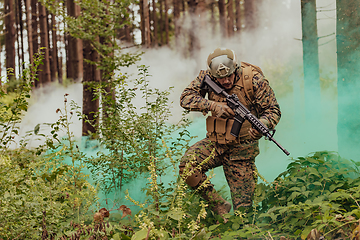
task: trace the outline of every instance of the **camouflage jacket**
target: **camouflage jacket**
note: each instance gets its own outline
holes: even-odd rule
[[[268,122],[267,126],[271,129],[275,128],[280,119],[281,115],[280,107],[275,97],[274,92],[270,86],[268,81],[262,74],[258,72],[252,79],[254,95],[254,101],[249,100],[246,96],[244,96],[247,100],[249,109],[255,109],[257,117],[260,119],[264,119]],[[202,82],[206,74],[209,74],[209,71],[202,70],[199,74],[183,91],[180,97],[180,105],[184,108],[191,111],[200,111],[206,114],[209,110],[211,104],[210,100],[206,98],[207,92],[200,88]],[[235,82],[239,81],[242,73],[241,67],[236,70]],[[215,80],[214,78],[211,79]]]

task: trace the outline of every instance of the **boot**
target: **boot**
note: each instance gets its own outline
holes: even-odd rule
[[[209,189],[204,189],[201,195],[208,203],[211,210],[219,215],[223,218],[225,223],[227,222],[227,219],[223,217],[223,215],[229,213],[231,209],[231,204],[225,200],[217,193],[215,189],[211,188],[207,188]]]

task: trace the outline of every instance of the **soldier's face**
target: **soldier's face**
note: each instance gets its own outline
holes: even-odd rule
[[[222,78],[217,78],[217,80],[226,90],[227,88],[227,90],[232,88],[234,84],[234,81],[235,75],[233,72],[232,74],[226,77]]]

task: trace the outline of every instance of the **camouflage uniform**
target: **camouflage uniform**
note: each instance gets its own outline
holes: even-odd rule
[[[248,207],[252,205],[252,199],[256,182],[256,177],[254,173],[256,169],[255,164],[255,158],[259,153],[258,141],[251,139],[247,132],[247,128],[251,127],[249,123],[245,121],[241,129],[239,142],[235,144],[221,144],[209,140],[209,135],[204,139],[197,142],[187,150],[181,161],[180,167],[184,167],[187,162],[195,160],[195,166],[199,164],[209,157],[215,147],[214,157],[206,161],[206,163],[201,165],[201,173],[202,177],[200,183],[193,188],[196,188],[207,179],[205,173],[210,169],[220,166],[223,166],[225,176],[230,188],[234,211],[240,207]],[[263,119],[268,128],[273,129],[279,121],[281,114],[279,106],[276,100],[275,95],[268,82],[260,72],[256,72],[252,80],[254,93],[254,97],[253,101],[246,97],[245,95],[238,91],[239,99],[243,99],[243,104],[256,116],[260,119]],[[180,105],[184,108],[193,111],[200,111],[207,115],[211,102],[205,96],[207,92],[199,87],[206,74],[211,76],[208,71],[201,71],[197,78],[191,82],[189,86],[185,88],[180,97]],[[209,99],[214,101],[226,101],[222,96],[216,96],[213,92],[208,94]],[[242,74],[241,68],[236,68],[235,73],[234,88],[236,83],[238,82]],[[206,192],[210,192],[214,191],[212,183],[200,191],[201,195],[206,195]],[[232,89],[226,91],[231,94]],[[244,128],[246,132],[242,131]]]

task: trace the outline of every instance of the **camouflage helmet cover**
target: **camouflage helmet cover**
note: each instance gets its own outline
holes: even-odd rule
[[[233,50],[229,49],[221,48],[217,48],[208,56],[207,61],[207,66],[209,71],[212,76],[218,78],[222,78],[226,77],[230,75],[234,72],[238,65],[237,64],[237,59],[235,54]]]

